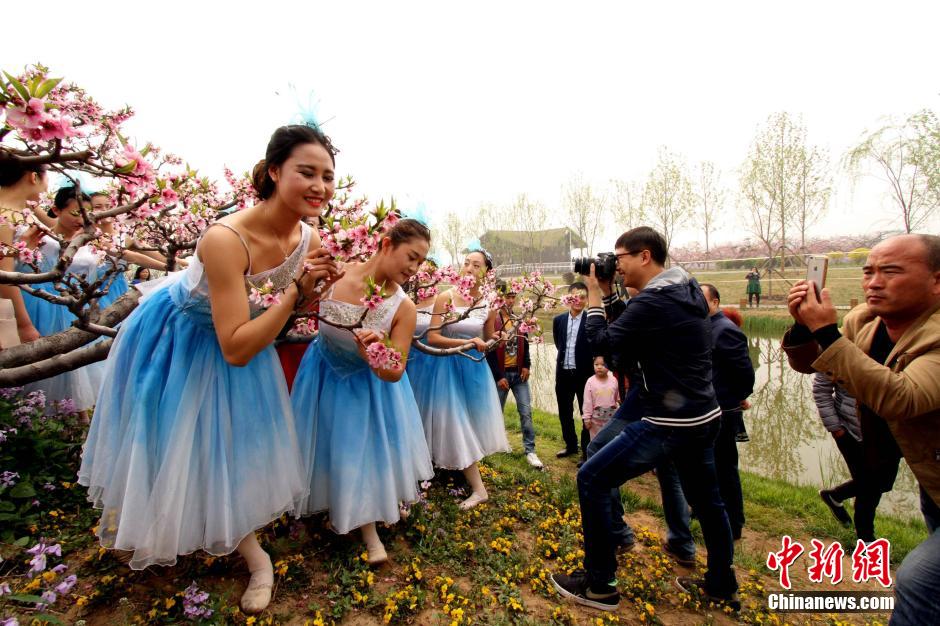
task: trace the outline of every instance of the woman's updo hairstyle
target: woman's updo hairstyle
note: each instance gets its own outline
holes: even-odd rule
[[[431,233],[429,228],[421,222],[415,219],[409,218],[405,218],[400,220],[390,229],[383,236],[391,240],[392,246],[396,248],[400,245],[415,238],[419,238],[431,243]]]
[[[70,202],[79,198],[76,187],[71,185],[62,187],[56,192],[53,203],[54,209],[47,210],[47,215],[51,218],[56,218],[58,213],[63,210]],[[85,193],[81,193],[81,201],[90,203],[91,199],[89,195]]]
[[[479,253],[484,259],[484,263],[487,270],[492,270],[494,266],[492,255],[486,250],[482,248],[478,248],[470,251],[468,254]]]
[[[32,165],[34,164],[25,165],[13,159],[0,160],[0,187],[9,187],[17,184],[27,173],[36,173],[42,175],[46,170],[46,165]]]
[[[335,156],[338,151],[333,145],[330,139],[317,128],[311,126],[298,124],[283,126],[277,129],[272,135],[267,147],[265,157],[256,164],[252,172],[252,185],[261,199],[268,199],[273,195],[276,185],[269,173],[270,166],[280,167],[287,160],[297,146],[312,143],[323,146],[329,154],[335,167]]]

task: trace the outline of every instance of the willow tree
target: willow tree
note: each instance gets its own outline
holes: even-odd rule
[[[847,168],[857,176],[874,175],[886,183],[895,208],[899,211],[904,230],[909,233],[922,228],[932,217],[940,206],[940,132],[936,116],[932,111],[925,110],[900,121],[890,119],[877,129],[865,132],[856,146],[846,154],[845,161]]]

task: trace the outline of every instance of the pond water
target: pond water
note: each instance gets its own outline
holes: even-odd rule
[[[785,355],[780,348],[780,335],[755,333],[749,337],[750,356],[756,370],[755,390],[750,399],[752,408],[744,413],[750,442],[739,444],[740,468],[763,476],[781,479],[794,484],[830,487],[849,479],[848,471],[831,436],[824,428],[816,410],[812,395],[812,377],[800,374],[789,368]],[[546,332],[544,344],[531,346],[533,371],[530,381],[533,404],[540,409],[556,414],[557,406],[554,391],[554,372],[556,353],[551,337]],[[916,518],[920,516],[916,481],[903,460],[893,491],[882,498],[878,511],[900,517]]]

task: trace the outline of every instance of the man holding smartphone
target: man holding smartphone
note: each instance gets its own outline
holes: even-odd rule
[[[872,249],[863,270],[862,286],[865,292],[865,305],[854,308],[845,318],[841,333],[837,326],[837,316],[828,289],[822,289],[818,298],[812,284],[801,280],[789,291],[788,308],[796,323],[784,337],[783,346],[794,369],[803,373],[823,372],[859,400],[863,440],[880,436],[869,429],[884,424],[881,437],[893,437],[920,485],[921,507],[930,536],[906,556],[895,576],[896,603],[890,624],[940,624],[940,605],[936,601],[940,580],[940,397],[940,237],[932,235],[902,235],[882,241]]]

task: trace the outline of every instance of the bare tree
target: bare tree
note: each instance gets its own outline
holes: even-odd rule
[[[645,214],[642,199],[642,189],[637,182],[613,179],[610,183],[611,187],[608,196],[608,200],[613,219],[623,230],[628,230],[640,225],[645,221]]]
[[[543,244],[540,233],[548,226],[548,211],[542,203],[529,199],[525,193],[521,193],[514,200],[512,204],[505,209],[505,213],[508,223],[512,225],[512,230],[520,231],[523,245],[531,251],[540,251]],[[541,262],[541,256],[528,259],[532,262]]]
[[[759,238],[768,250],[768,256],[780,255],[780,272],[785,265],[787,250],[787,228],[801,205],[801,194],[807,152],[806,139],[806,130],[798,120],[794,121],[787,112],[770,115],[764,126],[759,129],[741,170],[741,189],[746,208],[746,213],[752,233]]]
[[[831,175],[828,156],[827,152],[816,147],[807,147],[804,151],[800,173],[800,184],[798,190],[798,201],[791,216],[792,223],[799,235],[800,241],[800,251],[805,253],[807,231],[822,218],[828,207],[828,202],[831,192]]]
[[[669,245],[676,231],[690,216],[694,200],[691,181],[683,158],[663,147],[659,152],[657,163],[651,171],[644,186],[642,200],[643,207],[653,226],[661,232]]]
[[[698,166],[695,189],[696,208],[694,214],[694,220],[697,226],[701,228],[704,235],[705,259],[709,258],[711,234],[716,230],[724,206],[726,193],[721,183],[721,172],[712,161],[701,161]]]
[[[467,230],[463,221],[457,213],[451,212],[447,215],[441,228],[436,231],[433,238],[440,243],[451,258],[451,263],[459,263],[460,259],[460,254],[468,238]]]
[[[590,257],[593,253],[593,245],[601,225],[605,206],[605,198],[593,190],[590,184],[584,182],[579,174],[570,180],[562,189],[562,205],[567,217],[567,223],[588,246],[587,253]]]
[[[926,110],[909,117],[902,122],[890,120],[882,127],[863,134],[860,143],[847,154],[845,160],[847,167],[857,175],[867,173],[869,167],[875,170],[889,186],[891,196],[900,212],[905,231],[910,233],[924,226],[940,206],[940,175],[937,170],[938,143],[940,135],[934,113]]]

